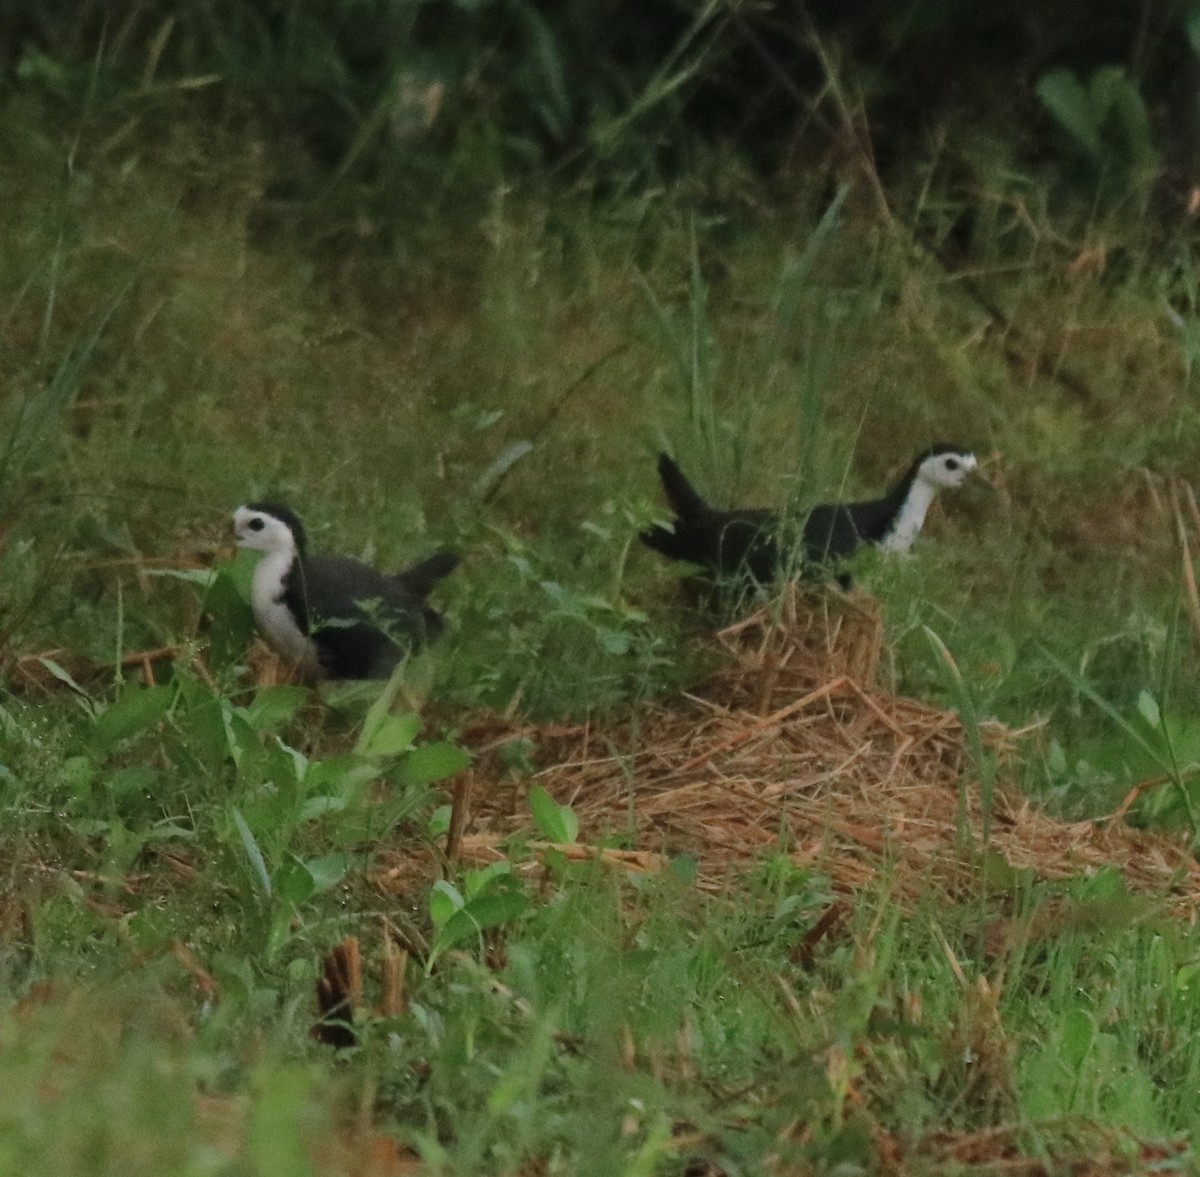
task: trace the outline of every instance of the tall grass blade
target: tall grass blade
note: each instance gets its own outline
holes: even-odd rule
[[[690,259],[687,350],[684,375],[688,388],[691,425],[703,444],[706,458],[712,468],[715,464],[717,456],[715,412],[712,383],[713,359],[713,342],[707,318],[708,290],[701,271],[698,242],[694,220],[690,227],[691,254]]]
[[[928,626],[921,627],[932,650],[960,717],[970,754],[976,770],[980,786],[983,822],[982,833],[982,848],[985,857],[989,850],[993,804],[996,779],[995,762],[984,743],[977,709],[972,695],[951,653],[937,634]],[[959,819],[959,837],[965,841],[968,828],[967,821],[965,783],[960,794]]]
[[[1200,647],[1200,591],[1197,586],[1194,561],[1180,499],[1181,494],[1186,498],[1194,528],[1200,533],[1200,514],[1191,485],[1175,483],[1173,487],[1172,503],[1181,553],[1185,605],[1194,641]]]
[[[699,443],[709,470],[715,471],[718,455],[716,415],[713,396],[714,343],[708,321],[708,292],[701,268],[695,222],[690,227],[690,247],[687,319],[681,326],[668,307],[660,301],[644,275],[639,274],[640,286],[653,315],[661,345],[672,361],[679,387],[686,401],[688,422]]]
[[[840,225],[840,212],[850,191],[850,184],[842,183],[814,230],[810,233],[800,254],[786,262],[781,273],[774,300],[774,313],[781,328],[787,330],[792,327],[799,311],[804,294],[808,291],[813,270],[824,245]]]
[[[273,890],[270,876],[262,853],[252,831],[238,808],[232,807],[232,815],[245,853],[264,895],[270,899]]]
[[[632,125],[651,110],[663,103],[704,70],[711,47],[717,43],[730,18],[720,11],[725,7],[723,0],[708,0],[698,11],[690,24],[639,94],[623,113],[606,124],[596,126],[592,134],[597,148],[602,153],[613,153],[622,146]],[[705,32],[708,38],[693,50],[693,45]]]
[[[26,398],[19,407],[0,458],[0,488],[15,480],[32,467],[45,451],[51,434],[78,393],[85,374],[108,324],[134,284],[135,278],[130,278],[108,305],[93,318],[92,324],[64,353],[55,372],[42,391]]]

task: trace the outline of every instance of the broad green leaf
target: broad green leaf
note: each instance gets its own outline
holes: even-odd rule
[[[345,798],[336,796],[323,795],[309,798],[302,805],[298,822],[303,823],[325,817],[335,813],[343,812],[347,807],[348,802]]]
[[[414,740],[421,730],[422,724],[421,719],[415,714],[394,715],[390,714],[383,717],[374,728],[369,737],[360,743],[360,754],[373,759],[391,759],[412,750]]]
[[[306,902],[316,892],[316,883],[306,864],[295,854],[288,852],[283,857],[275,873],[274,884],[276,892],[281,899],[296,906]]]
[[[465,874],[464,882],[466,895],[469,900],[479,896],[489,888],[493,883],[502,878],[507,879],[512,878],[512,864],[506,860],[500,860],[478,870],[468,870]]]
[[[286,743],[276,736],[272,747],[279,752],[290,769],[292,777],[296,782],[306,782],[310,763],[309,759],[299,750]]]
[[[1055,69],[1042,76],[1036,87],[1039,98],[1057,121],[1089,155],[1099,159],[1104,150],[1100,128],[1093,110],[1091,93],[1070,69]]]
[[[1200,995],[1200,963],[1192,962],[1182,966],[1175,971],[1173,981],[1175,993],[1179,1000],[1187,1002],[1189,1006],[1194,1006]],[[1190,1014],[1194,1017],[1194,1010],[1190,1010]]]
[[[429,904],[431,918],[435,927],[440,928],[452,917],[454,913],[463,907],[465,902],[460,892],[451,884],[444,880],[439,880],[433,886],[430,893]]]
[[[1092,874],[1081,875],[1071,880],[1067,886],[1067,891],[1073,898],[1089,904],[1128,900],[1131,896],[1124,874],[1119,866],[1111,864],[1101,867]]]
[[[578,835],[578,819],[571,807],[563,805],[559,807],[559,813],[565,835],[562,840],[567,843],[574,843]]]
[[[451,805],[441,805],[434,809],[428,820],[426,827],[426,836],[433,841],[445,837],[449,830],[452,809]]]
[[[168,711],[175,694],[173,687],[164,685],[151,687],[130,687],[112,704],[95,719],[88,741],[89,748],[97,758],[104,758],[120,743],[152,726]]]
[[[1090,78],[1087,90],[1088,97],[1093,117],[1099,125],[1103,125],[1105,120],[1112,112],[1118,103],[1121,95],[1131,84],[1122,69],[1118,67],[1103,67],[1095,70]]]
[[[452,913],[446,921],[440,925],[434,944],[432,955],[438,955],[454,945],[475,937],[485,930],[512,922],[528,909],[530,901],[523,892],[514,889],[479,896]]]
[[[242,772],[251,772],[253,765],[262,759],[263,746],[258,733],[241,713],[223,704],[221,711],[222,724],[225,730],[227,746],[235,764]]]
[[[185,673],[175,676],[183,707],[176,712],[176,722],[187,743],[189,750],[202,761],[207,771],[214,771],[231,753],[230,740],[225,723],[225,714],[228,704],[191,676]]]
[[[628,653],[631,645],[631,639],[629,634],[620,630],[597,626],[594,630],[598,641],[606,653],[619,656]]]
[[[82,755],[67,757],[62,764],[60,776],[63,784],[68,785],[74,796],[81,797],[89,793],[97,777],[99,769],[93,757]]]
[[[1031,885],[1035,879],[1035,873],[1032,868],[1015,868],[1003,854],[995,851],[988,851],[983,857],[982,866],[985,878],[990,886],[1000,891],[1016,893],[1022,885]]]
[[[542,786],[535,786],[530,790],[529,803],[534,819],[539,829],[548,841],[567,844],[575,842],[578,832],[578,819],[569,806],[559,805]]]
[[[276,730],[290,719],[309,696],[308,690],[302,687],[287,685],[276,685],[259,690],[250,704],[243,709],[247,721],[257,732],[268,732]]]
[[[325,680],[320,683],[318,689],[321,700],[333,712],[344,716],[348,719],[363,719],[370,706],[378,699],[380,686],[377,680]]]
[[[399,690],[405,670],[405,665],[403,661],[398,664],[374,701],[368,709],[355,749],[357,754],[364,754],[389,716],[391,707]]]
[[[375,779],[380,775],[377,766],[354,756],[348,755],[323,760],[311,761],[303,777],[305,792],[310,794],[323,793],[335,794],[348,798],[357,794],[363,784]]]
[[[1127,150],[1129,164],[1142,173],[1155,173],[1160,166],[1160,157],[1155,145],[1149,112],[1144,99],[1135,85],[1131,81],[1118,97],[1115,109]]]
[[[68,822],[68,828],[78,836],[91,837],[99,835],[106,835],[110,830],[112,823],[105,819],[93,818],[78,818]]]
[[[471,759],[469,753],[456,745],[448,743],[433,743],[416,748],[404,757],[391,777],[398,783],[407,788],[425,787],[453,776],[468,766]]]
[[[680,854],[670,860],[669,867],[671,875],[683,883],[689,885],[694,883],[698,875],[698,862],[695,856],[690,854]]]
[[[317,892],[323,892],[337,885],[343,879],[354,863],[354,856],[344,852],[336,852],[305,859],[304,865],[312,878]]]
[[[343,813],[326,827],[333,842],[339,847],[349,847],[365,843],[372,844],[387,836],[397,823],[408,818],[427,801],[427,793],[421,789],[403,789],[385,797],[381,805],[375,798],[360,804],[351,796]]]
[[[155,823],[152,828],[153,840],[160,840],[165,841],[174,839],[191,841],[197,839],[196,830],[181,825],[169,819],[165,819]]]
[[[153,769],[141,766],[132,766],[104,772],[100,778],[104,790],[111,798],[151,792],[158,783],[158,773]]]
[[[1063,1020],[1061,1034],[1061,1049],[1064,1060],[1072,1069],[1077,1069],[1084,1061],[1096,1037],[1097,1029],[1094,1018],[1090,1012],[1077,1008],[1068,1012]]]

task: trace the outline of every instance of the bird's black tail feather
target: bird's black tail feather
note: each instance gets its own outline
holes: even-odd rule
[[[658,472],[669,504],[680,519],[687,521],[709,514],[711,510],[710,506],[699,494],[684,475],[676,463],[666,453],[660,453],[658,461]]]
[[[461,557],[454,552],[443,551],[435,553],[416,562],[395,574],[393,579],[400,582],[414,593],[421,597],[427,596],[439,581],[451,573],[460,563]]]

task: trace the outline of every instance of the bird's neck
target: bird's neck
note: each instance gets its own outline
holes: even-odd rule
[[[255,569],[251,590],[252,604],[256,612],[278,602],[284,593],[286,580],[292,569],[296,556],[294,546],[264,554]]]
[[[308,618],[303,615],[297,616],[287,602],[288,580],[300,558],[292,547],[266,553],[256,567],[251,588],[251,602],[257,625],[270,646],[286,661],[299,667],[306,673],[317,673],[319,668],[315,645],[308,633]]]
[[[914,479],[907,488],[899,502],[899,508],[891,525],[879,545],[882,550],[895,553],[906,553],[911,547],[922,527],[929,508],[936,494],[936,489],[921,479]]]

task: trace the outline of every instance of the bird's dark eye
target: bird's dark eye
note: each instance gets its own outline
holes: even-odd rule
[[[944,464],[946,469],[949,471],[955,471],[959,469],[961,463],[955,458],[951,457],[946,459]]]
[[[265,522],[261,517],[257,517],[250,520],[247,525],[250,530],[258,532],[263,530],[265,526]]]

